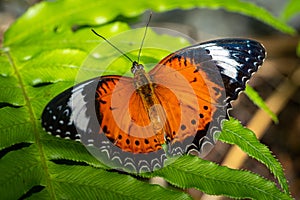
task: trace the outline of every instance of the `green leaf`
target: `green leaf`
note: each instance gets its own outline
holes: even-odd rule
[[[42,165],[43,165],[40,161],[38,149],[36,145],[32,144],[31,146],[15,150],[8,153],[4,157],[0,159],[0,170],[1,174],[0,181],[0,191],[2,199],[17,199],[21,197],[24,193],[34,186],[43,183],[45,184],[45,171]]]
[[[290,0],[286,5],[282,12],[280,17],[283,21],[287,21],[291,19],[293,17],[300,14],[300,2],[297,0]]]
[[[0,146],[0,150],[2,150],[11,146],[22,143],[30,144],[34,142],[34,134],[33,136],[34,128],[33,123],[29,118],[28,113],[28,109],[21,107],[16,108],[7,106],[8,107],[1,108],[0,111],[0,118],[3,120],[0,120],[1,139]],[[0,80],[0,84],[2,84],[1,82]]]
[[[43,135],[42,138],[42,145],[44,149],[45,155],[47,160],[50,160],[54,162],[58,162],[63,161],[61,162],[70,161],[74,161],[74,164],[83,164],[85,163],[91,166],[98,168],[105,169],[109,169],[108,167],[98,161],[95,157],[91,155],[88,151],[81,143],[72,141],[70,140],[64,140],[57,138],[56,138],[51,135]]]
[[[215,195],[224,195],[229,197],[238,198],[265,199],[292,199],[289,195],[281,192],[274,183],[263,178],[256,174],[246,171],[230,169],[224,166],[220,166],[214,163],[198,158],[198,157],[186,155],[179,158],[173,163],[160,170],[155,171],[153,174],[143,174],[147,177],[158,176],[162,177],[171,184],[181,188],[195,188],[205,192],[205,193]]]
[[[222,132],[220,135],[219,140],[230,144],[234,144],[238,146],[251,157],[256,159],[266,165],[275,176],[278,180],[284,191],[287,193],[289,192],[288,187],[287,181],[284,175],[281,164],[278,161],[272,154],[268,148],[268,147],[263,144],[259,142],[254,133],[250,130],[242,126],[238,120],[232,118],[228,121],[224,121]]]
[[[92,167],[86,166],[55,164],[51,162],[47,161],[47,168],[42,164],[39,149],[34,143],[33,145],[11,152],[0,160],[0,170],[1,174],[0,181],[1,185],[0,190],[2,199],[18,199],[25,192],[34,186],[41,185],[43,189],[40,193],[35,193],[32,197],[39,199],[43,197],[47,197],[47,199],[141,199],[151,199],[155,198],[162,199],[191,199],[188,195],[182,192],[162,188],[161,186],[148,184],[140,181],[130,176],[121,174],[114,172],[108,172],[100,169],[96,169]]]
[[[115,172],[109,172],[97,169],[91,167],[73,166],[53,165],[49,165],[49,170],[51,174],[51,179],[53,179],[53,186],[55,191],[59,194],[56,198],[61,199],[191,199],[191,197],[183,192],[165,189],[157,185],[153,185],[139,181],[133,177]]]
[[[252,87],[247,84],[246,87],[245,91],[244,91],[246,95],[250,98],[252,102],[256,104],[256,105],[267,113],[272,119],[275,123],[278,123],[278,119],[277,117],[269,108],[260,96]]]
[[[264,9],[255,5],[255,4],[238,0],[219,0],[207,1],[187,0],[183,2],[180,0],[168,1],[170,0],[142,1],[128,0],[120,2],[114,2],[113,4],[107,0],[97,1],[89,0],[83,1],[66,0],[64,1],[59,1],[43,2],[32,7],[15,23],[12,26],[5,34],[4,46],[16,45],[18,44],[27,45],[36,42],[36,38],[42,37],[52,39],[53,37],[53,32],[55,32],[56,37],[61,38],[61,43],[54,43],[51,41],[45,41],[45,49],[49,45],[54,45],[58,46],[62,44],[77,45],[81,45],[81,48],[88,48],[89,45],[85,44],[83,45],[70,39],[67,37],[71,32],[71,27],[88,25],[101,25],[109,23],[121,15],[128,17],[135,17],[141,14],[146,10],[151,9],[160,12],[179,8],[186,9],[196,8],[225,9],[231,12],[237,12],[257,19],[268,24],[273,27],[283,32],[292,34],[296,31],[284,23],[277,19]],[[24,31],[24,24],[31,28]],[[52,15],[58,11],[61,11],[60,14]],[[40,22],[41,19],[47,19],[41,23]],[[28,34],[32,37],[27,38]],[[48,37],[50,33],[52,37]],[[102,34],[106,33],[105,30]]]

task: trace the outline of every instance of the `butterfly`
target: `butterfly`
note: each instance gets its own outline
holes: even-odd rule
[[[151,171],[162,168],[166,163],[166,159],[190,153],[196,153],[203,157],[213,146],[217,138],[217,133],[221,131],[221,124],[228,116],[227,112],[231,107],[230,103],[237,98],[239,93],[245,89],[246,83],[262,64],[265,58],[265,49],[260,43],[247,39],[219,39],[190,46],[172,53],[163,59],[151,70],[147,73],[142,65],[136,61],[132,62],[131,70],[133,77],[110,75],[97,77],[78,84],[64,91],[54,98],[46,105],[41,118],[43,128],[50,134],[58,137],[80,141],[98,158],[106,164],[118,169],[138,172]]]

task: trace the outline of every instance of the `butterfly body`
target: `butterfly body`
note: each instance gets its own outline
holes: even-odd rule
[[[262,63],[265,56],[265,50],[259,43],[251,40],[235,39],[223,39],[197,44],[172,53],[163,59],[151,70],[147,73],[141,64],[133,61],[131,70],[134,78],[114,75],[98,77],[79,84],[65,91],[53,99],[46,107],[42,115],[42,124],[45,130],[51,134],[56,136],[78,140],[88,147],[96,148],[100,155],[101,160],[114,167],[136,172],[151,171],[163,167],[167,158],[192,152],[196,152],[203,157],[212,147],[216,140],[215,134],[221,130],[221,123],[227,116],[227,112],[230,107],[230,102],[236,99],[240,91],[244,90],[246,82]]]
[[[156,135],[157,134],[161,134],[161,130],[163,126],[162,122],[162,118],[165,118],[165,115],[163,111],[156,106],[154,105],[159,105],[160,103],[154,92],[155,88],[154,89],[155,85],[152,81],[150,76],[145,72],[144,67],[136,62],[133,63],[132,72],[134,73],[134,77],[133,80],[136,92],[141,98],[144,109],[146,110],[152,127],[154,131],[157,131]]]

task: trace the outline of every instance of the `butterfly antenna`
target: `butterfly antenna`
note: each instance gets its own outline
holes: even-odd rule
[[[140,47],[138,55],[138,61],[137,62],[139,63],[141,53],[144,42],[146,35],[149,24],[151,20],[152,14],[152,12],[150,12],[150,15],[147,23],[146,26],[142,41]]]
[[[92,32],[99,37],[100,37],[115,49],[119,52],[130,61],[133,63],[134,61],[122,51],[108,40],[103,36],[99,34],[93,29],[91,29]]]

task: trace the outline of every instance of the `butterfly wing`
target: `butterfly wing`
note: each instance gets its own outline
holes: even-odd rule
[[[149,125],[150,122],[140,96],[135,91],[132,78],[117,76],[105,76],[81,83],[73,87],[68,89],[54,98],[45,108],[42,115],[42,124],[45,130],[51,134],[59,137],[81,141],[95,157],[114,168],[118,168],[136,172],[145,171],[151,171],[157,168],[161,168],[166,158],[165,153],[161,145],[164,141],[164,138],[155,134]]]
[[[221,123],[227,116],[227,111],[230,107],[230,101],[235,100],[240,92],[245,89],[246,82],[262,63],[265,57],[265,51],[261,44],[251,40],[233,39],[210,41],[185,48],[171,54],[165,58],[153,69],[149,73],[155,83],[157,84],[155,92],[169,117],[168,120],[168,134],[172,139],[171,155],[176,154],[181,154],[196,150],[203,157],[212,147],[216,140],[215,136],[221,129]],[[175,94],[175,98],[166,100],[165,86]],[[180,109],[176,109],[174,105],[180,105]],[[180,115],[180,120],[176,117],[171,117]],[[197,125],[196,131],[195,124]]]
[[[251,75],[258,70],[258,68],[262,65],[265,58],[266,54],[264,47],[258,42],[252,40],[238,39],[222,39],[206,42],[199,45],[199,46],[207,51],[212,58],[216,65],[221,75],[224,85],[226,93],[226,102],[229,107],[230,105],[230,101],[235,100],[238,96],[239,93],[245,89],[246,82],[250,79]]]
[[[89,113],[93,110],[95,106],[93,100],[91,103],[90,99],[94,99],[95,94],[94,93],[100,79],[92,79],[85,82],[79,84],[66,90],[58,95],[49,102],[43,111],[41,119],[44,130],[53,135],[58,137],[80,141],[81,137],[79,132],[93,132],[98,131],[99,127],[95,125],[96,120],[95,115],[92,118]]]
[[[80,141],[87,146],[91,153],[108,165],[135,172],[148,171],[163,167],[166,159],[166,154],[162,146],[165,142],[169,155],[179,155],[196,150],[203,156],[215,141],[215,133],[219,131],[221,122],[226,116],[227,110],[230,106],[230,101],[236,99],[239,92],[243,90],[246,82],[262,63],[264,56],[264,49],[259,43],[248,40],[217,40],[192,46],[178,51],[164,58],[149,74],[155,95],[165,112],[165,121],[162,134],[157,134],[151,125],[152,119],[134,85],[132,78],[117,76],[106,76],[86,81],[67,90],[55,97],[45,108],[42,115],[42,124],[45,130],[53,135],[61,137]]]

